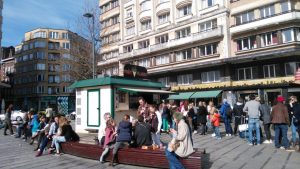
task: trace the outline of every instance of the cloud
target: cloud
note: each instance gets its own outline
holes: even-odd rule
[[[24,37],[24,33],[36,28],[41,27],[64,29],[69,28],[74,30],[74,26],[77,18],[82,15],[83,11],[83,7],[85,3],[85,0],[10,0],[4,2],[3,19],[3,33],[2,46],[6,46],[19,44]],[[97,5],[98,0],[91,0]]]

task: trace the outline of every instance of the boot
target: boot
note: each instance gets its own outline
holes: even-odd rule
[[[109,166],[114,166],[114,162],[116,161],[117,163],[116,157],[118,156],[115,154],[114,153],[111,161],[109,164]]]

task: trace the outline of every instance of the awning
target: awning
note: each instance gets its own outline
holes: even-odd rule
[[[168,99],[169,100],[186,100],[190,98],[195,92],[183,92],[185,93],[180,93],[177,95],[170,95]]]
[[[223,91],[221,90],[216,90],[212,91],[202,91],[196,92],[189,98],[194,98],[192,99],[197,98],[215,98]]]
[[[162,90],[155,89],[139,88],[128,88],[122,87],[124,88],[118,88],[117,90],[125,92],[136,93],[148,93],[163,94],[173,94],[174,92]]]

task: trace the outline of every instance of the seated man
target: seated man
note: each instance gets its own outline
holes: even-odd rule
[[[138,122],[136,128],[135,126],[135,130],[134,137],[136,141],[137,147],[147,146],[151,146],[152,145],[151,130],[151,125],[147,123],[144,122],[144,118],[141,114],[139,117],[138,115]]]

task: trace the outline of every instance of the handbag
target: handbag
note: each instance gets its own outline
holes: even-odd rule
[[[242,124],[238,126],[238,130],[241,132],[248,130],[248,124]]]

